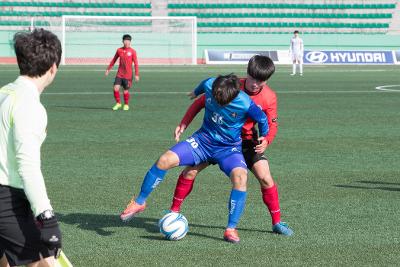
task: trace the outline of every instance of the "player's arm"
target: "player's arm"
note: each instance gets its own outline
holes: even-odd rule
[[[111,61],[107,69],[106,70],[105,74],[106,76],[110,73],[109,72],[113,67],[115,63],[119,56],[118,53],[118,49],[116,53],[115,54],[115,55]]]
[[[139,66],[137,58],[137,54],[136,51],[134,51],[132,56],[133,58],[134,67],[135,71],[135,81],[139,81],[140,77],[139,79]]]
[[[175,139],[178,143],[181,134],[182,134],[196,116],[205,106],[205,95],[202,95],[194,101],[193,102],[187,110],[179,125],[176,127],[175,132]]]
[[[267,146],[267,141],[266,137],[269,131],[268,120],[267,116],[252,100],[251,103],[247,113],[248,116],[252,119],[258,123],[259,132],[261,137],[258,139],[263,142],[261,143],[263,147],[259,147],[261,148],[254,150],[258,153],[263,153]]]
[[[303,40],[301,40],[300,47],[300,52],[303,56],[304,52],[304,45]]]
[[[277,109],[277,97],[275,93],[273,92],[269,97],[268,105],[264,111],[267,116],[268,119],[269,131],[266,137],[266,139],[268,143],[268,145],[272,143],[277,133],[278,129],[278,123],[277,118],[278,120]]]
[[[255,150],[257,153],[261,153],[266,150],[266,149],[273,141],[276,135],[278,129],[277,114],[277,100],[275,92],[271,91],[271,93],[267,96],[268,98],[267,104],[265,109],[262,111],[267,115],[269,130],[267,135],[265,138],[266,142],[260,142],[257,146],[256,144]]]
[[[52,210],[46,190],[41,168],[40,150],[42,139],[45,135],[46,119],[46,115],[44,110],[37,106],[32,107],[32,104],[28,103],[22,103],[13,110],[13,126],[14,142],[18,172],[22,180],[25,193],[30,204],[35,217],[47,210]]]

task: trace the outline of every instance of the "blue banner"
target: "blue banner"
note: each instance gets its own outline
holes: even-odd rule
[[[305,51],[303,61],[308,64],[395,64],[392,51]]]
[[[394,53],[396,54],[396,59],[398,64],[400,64],[400,50],[398,50]]]
[[[250,58],[251,58],[255,55],[261,55],[270,57],[273,61],[278,61],[278,55],[277,51],[246,51],[224,50],[207,50],[205,51],[206,55],[206,63],[217,63],[221,64],[238,63],[242,63],[247,64]]]

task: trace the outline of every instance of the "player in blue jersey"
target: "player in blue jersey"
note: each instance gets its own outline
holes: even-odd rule
[[[137,197],[132,199],[120,216],[123,221],[128,221],[146,208],[146,200],[155,187],[163,180],[167,170],[177,166],[192,166],[207,162],[218,164],[220,168],[231,180],[233,186],[230,196],[228,207],[229,211],[227,228],[224,234],[225,241],[236,243],[240,240],[236,229],[246,202],[247,167],[241,151],[241,129],[248,116],[258,122],[261,139],[268,134],[268,125],[266,115],[250,98],[247,94],[240,90],[239,80],[235,75],[231,74],[207,79],[200,83],[192,93],[195,97],[205,93],[206,100],[204,120],[201,128],[185,141],[180,142],[163,154],[147,173],[142,184],[140,193]]]

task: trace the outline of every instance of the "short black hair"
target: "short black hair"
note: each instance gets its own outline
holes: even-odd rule
[[[231,74],[225,75],[221,75],[216,78],[212,85],[212,94],[216,101],[220,106],[224,106],[228,104],[239,94],[240,90],[240,83],[238,77],[232,73]]]
[[[272,59],[267,56],[257,55],[255,55],[249,60],[247,70],[247,74],[251,76],[253,78],[260,81],[266,81],[272,76],[275,71],[275,66],[272,60]]]
[[[21,75],[26,75],[30,77],[39,77],[45,74],[51,67],[54,63],[58,67],[61,60],[62,49],[60,41],[56,35],[49,31],[42,29],[36,29],[32,32],[19,32],[14,35],[14,49],[16,54],[17,60]]]
[[[299,34],[299,32],[300,31],[296,30],[295,29],[294,34]]]
[[[124,40],[128,40],[131,41],[132,39],[131,35],[127,34],[124,34],[122,38],[123,42]]]

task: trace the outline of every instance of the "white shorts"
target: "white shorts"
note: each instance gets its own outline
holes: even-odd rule
[[[292,53],[292,61],[294,61],[302,63],[303,61],[303,54],[299,53]]]

